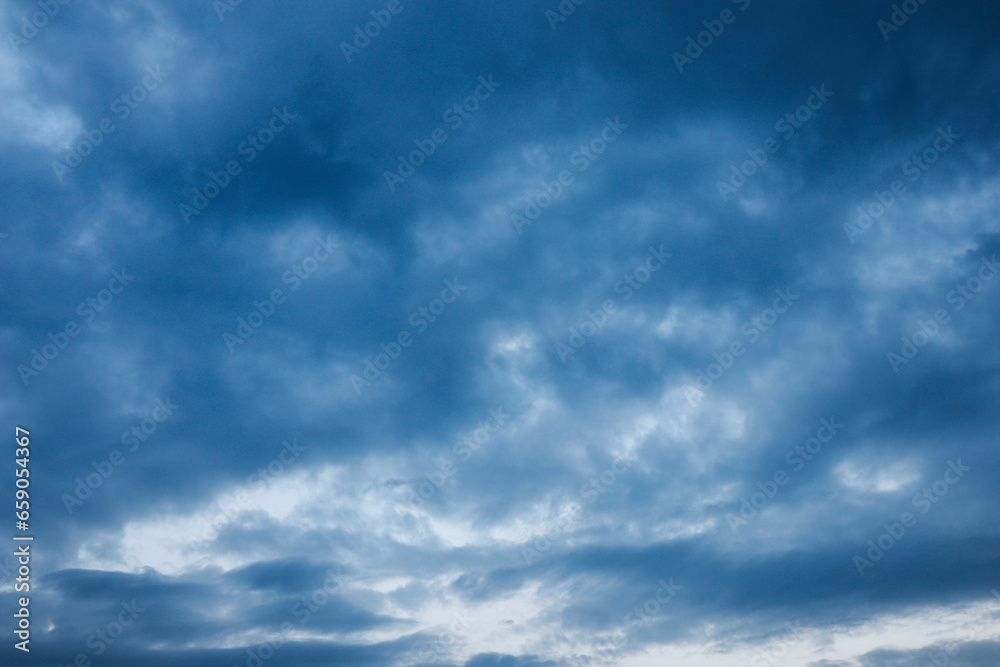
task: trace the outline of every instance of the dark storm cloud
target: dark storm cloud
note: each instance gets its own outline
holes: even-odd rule
[[[518,657],[510,655],[506,655],[493,653],[477,655],[465,663],[463,667],[550,667],[558,664],[551,661],[539,661],[535,656],[522,656]]]
[[[960,667],[972,667],[994,663],[1000,655],[1000,646],[995,642],[969,642],[959,645],[930,645],[918,651],[903,651],[879,650],[860,656],[862,667],[892,667],[918,663],[936,664],[946,660],[948,665],[956,665]]]
[[[357,645],[310,642],[285,643],[268,653],[265,648],[264,655],[268,657],[266,664],[275,666],[288,667],[299,665],[318,667],[328,664],[361,665],[393,665],[416,646],[412,639],[363,646]],[[222,664],[255,664],[260,658],[261,644],[239,649],[173,649],[153,651],[147,650],[123,650],[104,656],[101,663],[115,667],[142,664],[158,667],[180,664],[191,665],[195,667],[210,667]],[[45,648],[33,658],[33,663],[43,667],[56,667],[73,656],[63,651],[56,651]]]

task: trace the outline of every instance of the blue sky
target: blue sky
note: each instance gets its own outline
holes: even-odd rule
[[[1000,663],[1000,552],[998,472],[1000,139],[998,7],[978,2],[558,2],[482,3],[193,1],[3,2],[4,44],[0,46],[0,208],[2,423],[32,431],[32,653],[0,647],[11,664],[322,666],[349,665],[822,667],[991,666]],[[5,610],[16,609],[11,548],[0,559]],[[0,487],[14,497],[13,459]]]

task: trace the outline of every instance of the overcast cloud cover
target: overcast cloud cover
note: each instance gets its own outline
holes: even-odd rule
[[[10,436],[0,484],[5,504],[14,500],[14,426],[31,431],[31,654],[14,649],[14,542],[0,553],[5,665],[230,666],[438,665],[477,667],[647,666],[980,667],[1000,665],[999,351],[1000,7],[986,2],[825,0],[421,2],[4,0],[0,61],[1,418]]]

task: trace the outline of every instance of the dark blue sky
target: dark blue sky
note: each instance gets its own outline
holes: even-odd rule
[[[987,2],[561,2],[475,3],[227,1],[4,2],[4,44],[0,46],[0,208],[2,423],[32,430],[32,653],[0,648],[14,664],[329,666],[337,665],[564,666],[584,664],[813,667],[994,666],[1000,663],[1000,532],[998,528],[1000,185],[1000,9]],[[10,547],[0,557],[4,610],[15,610]],[[0,489],[14,495],[13,438]]]

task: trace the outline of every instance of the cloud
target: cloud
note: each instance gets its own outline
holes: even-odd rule
[[[104,2],[60,5],[33,37],[0,55],[4,289],[0,356],[11,380],[0,388],[0,417],[31,430],[31,514],[39,557],[32,561],[36,664],[67,664],[80,652],[106,664],[294,664],[564,665],[610,655],[620,663],[726,665],[761,660],[819,667],[917,664],[935,651],[958,647],[950,665],[994,665],[998,636],[977,618],[991,613],[998,574],[995,394],[997,136],[995,8],[925,3],[886,41],[878,27],[894,7],[726,1],[717,6],[530,2],[496,8],[461,1],[435,5],[226,3],[144,1],[127,8]],[[98,657],[93,639],[133,600],[145,610]],[[40,5],[21,2],[4,8],[7,29],[18,35]],[[648,612],[662,579],[684,586],[667,606]],[[0,562],[0,587],[14,593],[15,562]],[[384,177],[403,163],[414,170],[392,189]],[[348,60],[341,45],[358,38],[378,32]],[[701,49],[680,73],[673,54]],[[818,88],[832,93],[819,109],[807,107]],[[166,420],[157,419],[158,401],[177,405]],[[746,179],[723,199],[718,184]],[[822,441],[822,420],[843,425]],[[494,410],[509,417],[487,432]],[[553,27],[548,12],[570,13]]]

